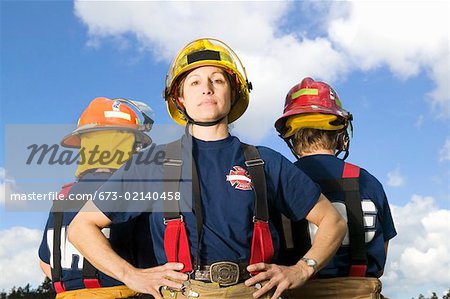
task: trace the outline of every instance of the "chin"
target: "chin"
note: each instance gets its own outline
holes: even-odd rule
[[[213,115],[202,115],[195,118],[194,116],[194,119],[198,119],[201,122],[210,122],[214,121],[223,117],[223,115],[215,114]]]

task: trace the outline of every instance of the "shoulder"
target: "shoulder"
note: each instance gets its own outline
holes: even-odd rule
[[[268,147],[264,146],[256,146],[263,160],[266,159],[270,161],[274,160],[281,161],[279,160],[284,160],[288,161],[282,154]]]
[[[373,175],[365,169],[364,168],[360,168],[360,182],[364,184],[367,187],[377,190],[383,190],[383,186],[379,180]]]
[[[260,154],[262,160],[264,160],[266,171],[267,172],[273,175],[277,174],[283,176],[293,177],[300,176],[305,176],[304,172],[299,168],[295,164],[280,153],[268,147],[264,146],[256,146]]]
[[[360,176],[359,180],[360,184],[360,192],[361,198],[368,199],[372,200],[380,210],[385,204],[387,200],[387,197],[382,184],[376,177],[363,168],[360,168]]]
[[[153,144],[139,152],[134,154],[131,159],[122,165],[122,167],[114,173],[112,179],[116,179],[119,177],[132,177],[137,174],[143,175],[153,171],[156,168],[150,166],[160,166],[164,163],[166,148],[166,144],[158,145]]]

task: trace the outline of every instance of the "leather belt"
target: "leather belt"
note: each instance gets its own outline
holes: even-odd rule
[[[222,287],[234,285],[244,281],[250,278],[250,273],[245,269],[249,264],[229,262],[227,261],[223,261],[221,262],[217,262],[210,265],[202,265],[200,269],[195,270],[192,275],[191,278],[195,280],[201,281],[218,283]]]

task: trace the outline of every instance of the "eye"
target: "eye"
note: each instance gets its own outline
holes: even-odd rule
[[[218,84],[224,84],[225,82],[226,81],[222,78],[215,78],[214,80],[213,78],[213,83]]]
[[[193,86],[195,86],[199,84],[199,81],[197,80],[193,80],[195,81],[191,81],[190,85]]]

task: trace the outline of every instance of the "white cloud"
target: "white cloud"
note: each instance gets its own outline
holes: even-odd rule
[[[1,167],[0,168],[0,208],[9,208],[18,210],[19,209],[27,204],[27,202],[23,201],[24,202],[20,201],[13,202],[15,201],[10,201],[6,202],[6,198],[10,198],[10,196],[13,192],[17,192],[17,190],[16,181],[10,176],[8,174],[5,168]]]
[[[371,1],[317,3],[313,2],[298,3],[292,2],[155,2],[137,1],[133,2],[113,1],[75,1],[75,13],[88,27],[90,38],[88,44],[100,47],[102,38],[111,38],[120,43],[120,47],[129,47],[129,36],[136,38],[139,43],[139,51],[151,51],[155,59],[169,62],[180,48],[190,40],[203,36],[213,36],[224,40],[232,46],[241,57],[255,88],[249,110],[243,119],[236,126],[236,130],[253,140],[263,138],[271,128],[276,117],[281,115],[285,93],[306,74],[332,83],[338,79],[343,80],[350,70],[361,69],[365,71],[386,65],[398,78],[408,78],[425,70],[436,86],[429,94],[432,108],[443,116],[450,116],[449,69],[449,53],[448,4],[444,2],[411,1],[403,2]],[[293,19],[303,12],[314,10],[315,38],[312,32],[288,32],[281,26],[289,19]],[[253,130],[256,121],[260,125],[259,130]]]
[[[400,2],[372,1],[316,3],[268,2],[152,2],[76,1],[75,13],[88,27],[90,39],[87,43],[99,48],[102,38],[111,38],[125,47],[129,46],[127,36],[131,35],[139,41],[139,51],[151,51],[155,59],[169,62],[180,48],[190,40],[203,36],[213,36],[224,40],[231,45],[242,58],[255,88],[247,115],[236,126],[236,130],[253,140],[263,138],[271,128],[276,117],[281,115],[285,93],[304,76],[309,75],[331,83],[346,76],[349,71],[357,69],[368,70],[387,65],[399,78],[407,78],[425,70],[437,87],[429,93],[432,107],[443,116],[450,115],[449,71],[448,26],[448,5],[444,2]],[[312,9],[317,18],[313,19],[317,36],[311,38],[311,31],[301,34],[282,31],[281,26],[287,20]],[[261,125],[259,130],[252,130],[256,121]]]
[[[37,287],[44,279],[44,275],[39,267],[38,260],[38,249],[42,235],[42,231],[23,227],[13,227],[6,229],[0,230],[0,273],[3,273],[0,282],[0,290],[4,289],[7,293],[13,286],[24,286],[29,282],[33,287]]]
[[[405,182],[405,178],[404,177],[400,172],[399,168],[396,169],[392,171],[387,173],[388,178],[387,185],[393,187],[398,187],[403,186]]]
[[[438,2],[418,1],[354,1],[351,6],[347,16],[343,18],[336,18],[330,21],[329,32],[330,39],[349,56],[354,63],[354,67],[369,70],[384,65],[388,66],[394,74],[401,78],[408,78],[417,74],[422,71],[427,72],[436,85],[435,89],[429,93],[430,99],[435,112],[442,116],[450,117],[449,66],[449,6],[449,2],[445,1]],[[340,4],[333,2],[335,6]]]
[[[15,184],[15,182],[12,178],[8,177],[5,168],[1,167],[0,168],[0,207],[4,207],[5,203],[5,198],[7,198],[14,188]]]
[[[450,139],[447,139],[445,142],[444,146],[442,148],[439,153],[439,161],[441,162],[446,161],[450,161]]]
[[[406,298],[417,297],[420,292],[424,293],[428,289],[440,293],[449,288],[450,270],[450,209],[439,209],[432,197],[425,197],[418,195],[413,195],[410,202],[402,207],[391,205],[392,212],[398,234],[390,243],[385,274],[382,278],[384,289],[384,294],[391,298]]]
[[[98,37],[122,35],[126,33],[133,33],[145,49],[151,50],[156,59],[170,62],[178,50],[189,41],[202,36],[214,36],[227,42],[238,54],[244,63],[250,80],[253,84],[254,90],[251,95],[252,100],[246,114],[235,126],[236,131],[254,141],[261,140],[273,127],[273,123],[282,112],[285,95],[289,89],[307,75],[320,78],[324,80],[333,81],[346,72],[346,64],[342,57],[326,38],[305,39],[301,42],[292,34],[279,35],[276,24],[287,12],[292,3],[284,2],[214,2],[215,9],[211,9],[211,2],[140,2],[131,4],[123,2],[86,2],[82,1],[75,4],[76,13],[88,26],[91,38],[97,42]],[[259,130],[253,130],[257,120],[259,125]],[[165,20],[177,20],[169,23]]]

